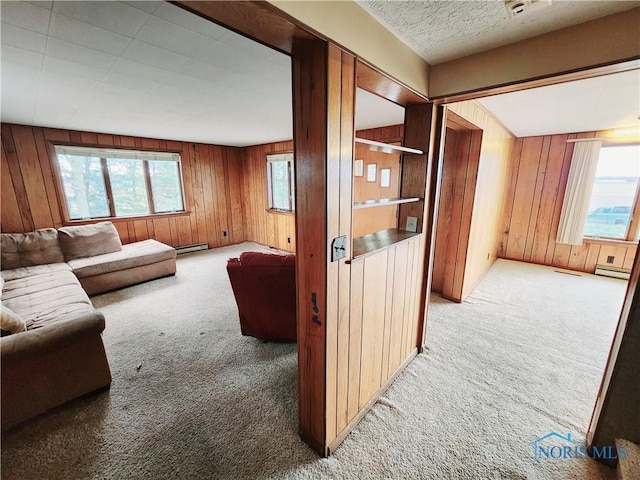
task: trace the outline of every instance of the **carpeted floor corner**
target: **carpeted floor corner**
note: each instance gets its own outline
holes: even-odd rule
[[[615,471],[589,459],[534,461],[531,442],[550,431],[566,432],[583,441],[626,286],[622,281],[591,276],[566,275],[549,268],[499,260],[464,304],[454,304],[433,295],[429,316],[427,352],[419,354],[332,457],[322,460],[301,441],[297,433],[297,357],[295,344],[265,343],[240,335],[236,307],[225,270],[226,259],[247,250],[265,250],[260,245],[249,243],[178,257],[178,275],[92,298],[108,320],[104,338],[114,380],[109,392],[81,399],[23,424],[2,435],[2,478],[10,479],[259,479],[377,478],[453,479],[499,478],[512,479],[615,478]]]

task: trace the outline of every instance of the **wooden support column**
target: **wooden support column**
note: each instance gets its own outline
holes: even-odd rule
[[[321,41],[301,41],[293,45],[294,150],[296,165],[296,261],[298,305],[298,366],[299,416],[300,436],[323,457],[331,453],[330,445],[338,434],[339,417],[346,417],[346,411],[339,410],[337,397],[346,391],[346,371],[338,371],[338,358],[343,359],[348,356],[347,336],[337,334],[349,317],[349,297],[350,269],[346,262],[350,259],[352,186],[351,174],[353,153],[355,84],[355,58],[331,44]],[[335,262],[331,262],[331,243],[334,237],[346,236],[346,257]]]

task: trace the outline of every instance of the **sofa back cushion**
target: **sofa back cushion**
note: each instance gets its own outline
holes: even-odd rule
[[[244,252],[239,256],[240,265],[244,267],[250,266],[257,267],[295,267],[295,254],[289,254],[285,255],[256,252]]]
[[[34,232],[22,233],[4,233],[0,235],[1,269],[6,270],[24,267],[47,264],[65,262],[64,258],[60,245],[58,237],[58,232],[53,228],[47,228],[38,230]]]
[[[94,224],[70,227],[63,227],[58,230],[60,244],[66,260],[70,260],[117,252],[122,250],[122,245],[117,230],[111,222],[102,222]]]

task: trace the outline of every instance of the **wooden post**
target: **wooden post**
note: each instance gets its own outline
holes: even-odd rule
[[[298,306],[298,367],[299,416],[300,436],[323,457],[330,453],[329,444],[337,437],[338,419],[347,415],[337,409],[337,395],[345,390],[347,372],[338,371],[338,357],[348,356],[347,337],[338,335],[341,321],[348,320],[350,271],[346,261],[350,259],[352,186],[351,177],[354,129],[355,58],[331,44],[317,40],[303,40],[293,45],[293,87],[295,178],[296,192],[296,261]],[[347,236],[345,258],[331,262],[331,245],[333,238]]]

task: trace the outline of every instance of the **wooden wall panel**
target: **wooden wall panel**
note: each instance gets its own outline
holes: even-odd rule
[[[450,122],[453,128],[448,128],[445,139],[442,185],[440,199],[433,271],[432,290],[441,293],[450,300],[462,301],[490,268],[497,257],[502,227],[502,212],[510,183],[508,178],[510,154],[514,141],[514,136],[488,112],[472,100],[448,105]]]
[[[174,247],[205,241],[211,248],[245,241],[244,225],[240,186],[242,175],[239,149],[235,148],[184,142],[153,139],[7,124],[2,124],[2,203],[1,226],[3,232],[23,232],[46,227],[60,228],[64,223],[54,168],[54,144],[77,143],[101,147],[116,146],[178,151],[181,155],[185,207],[188,213],[165,216],[113,220],[123,243],[155,238]]]
[[[618,268],[627,268],[632,264],[637,248],[636,244],[629,244],[585,239],[584,245],[578,246],[559,244],[555,241],[575,142],[566,142],[571,139],[601,136],[602,132],[584,132],[567,134],[518,138],[512,154],[503,220],[503,229],[498,255],[503,258],[557,267],[594,274],[597,264],[606,265],[607,256],[614,256],[614,262],[607,265]]]

